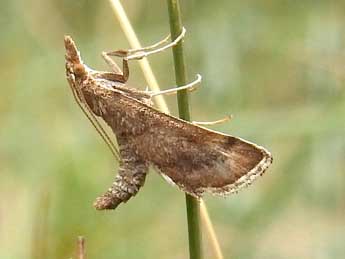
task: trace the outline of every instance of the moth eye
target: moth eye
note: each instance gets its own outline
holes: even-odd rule
[[[85,69],[82,64],[75,64],[73,68],[74,74],[77,76],[81,76],[85,74]]]

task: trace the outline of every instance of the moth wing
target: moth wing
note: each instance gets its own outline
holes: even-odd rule
[[[223,195],[235,192],[252,183],[258,176],[263,174],[272,161],[272,155],[262,147],[241,139],[204,128],[163,113],[129,96],[114,90],[113,94],[114,98],[110,96],[98,100],[90,99],[89,103],[94,113],[104,119],[117,135],[126,136],[126,146],[130,146],[138,157],[154,166],[167,179],[189,194],[199,197],[206,191],[215,194]],[[105,112],[99,113],[100,104],[104,102],[102,106],[107,107]],[[114,116],[121,111],[121,116]],[[110,90],[103,87],[104,92]],[[84,97],[88,102],[88,96]]]
[[[163,176],[168,182],[173,183],[186,192],[194,196],[200,197],[205,191],[215,194],[224,195],[235,192],[251,184],[258,176],[263,174],[268,167],[272,162],[272,157],[270,153],[262,147],[239,138],[213,131],[162,113],[150,107],[146,114],[147,128],[144,134],[135,137],[136,146],[145,146],[141,151],[142,156],[154,166]]]

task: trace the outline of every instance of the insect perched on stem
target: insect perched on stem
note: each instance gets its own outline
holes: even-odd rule
[[[102,72],[91,69],[82,62],[78,49],[71,37],[65,35],[66,61],[66,75],[74,96],[77,102],[107,144],[114,155],[120,163],[119,172],[110,188],[94,202],[95,209],[115,209],[119,204],[128,200],[138,192],[139,188],[143,186],[149,166],[153,166],[168,182],[178,186],[182,190],[195,197],[201,197],[204,192],[208,192],[218,195],[233,193],[250,184],[269,167],[272,161],[272,156],[267,150],[245,140],[213,131],[163,113],[152,107],[152,97],[157,95],[175,93],[179,90],[184,89],[193,90],[201,79],[200,75],[192,84],[158,92],[141,91],[125,86],[129,75],[128,60],[141,58],[163,50],[174,45],[183,38],[185,31],[174,41],[158,49],[168,38],[152,46],[136,50],[120,50],[101,54],[114,72]],[[118,145],[119,151],[96,118],[101,117],[111,128],[115,135]],[[117,56],[122,58],[123,66],[123,72],[111,58],[110,56]]]

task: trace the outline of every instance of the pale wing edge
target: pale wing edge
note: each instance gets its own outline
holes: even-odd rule
[[[251,185],[258,177],[263,175],[268,167],[272,164],[273,159],[271,153],[264,148],[253,143],[246,141],[242,139],[238,138],[242,141],[253,146],[262,152],[263,157],[259,163],[253,168],[249,172],[238,179],[233,183],[226,185],[222,187],[201,187],[192,192],[179,183],[175,183],[170,177],[165,174],[160,170],[158,168],[154,167],[157,172],[163,177],[165,181],[183,191],[196,198],[201,198],[204,193],[209,193],[215,195],[222,196],[226,196],[237,192]]]
[[[202,192],[206,192],[217,195],[221,196],[225,196],[231,194],[236,193],[252,184],[258,177],[263,175],[267,169],[273,162],[273,158],[270,152],[269,152],[264,148],[255,144],[241,139],[243,141],[255,147],[260,150],[263,156],[259,163],[246,174],[237,179],[234,183],[229,184],[222,187],[215,187],[201,188]]]

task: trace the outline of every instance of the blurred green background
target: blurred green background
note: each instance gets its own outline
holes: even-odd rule
[[[231,122],[212,128],[223,132],[242,137],[266,147],[274,155],[274,163],[264,176],[248,189],[227,198],[205,197],[225,258],[345,258],[345,224],[344,214],[345,178],[345,93],[344,89],[345,45],[345,4],[340,1],[204,1],[190,0],[181,2],[186,33],[185,52],[190,81],[197,72],[203,75],[202,87],[191,95],[193,120],[215,120],[232,113],[235,117]],[[145,186],[135,198],[115,211],[97,212],[92,207],[93,200],[109,186],[117,170],[117,165],[104,143],[75,104],[65,78],[63,35],[70,34],[78,44],[85,62],[92,67],[102,70],[108,69],[100,56],[101,51],[130,47],[107,1],[74,1],[42,0],[22,1],[1,1],[0,18],[0,73],[1,83],[0,106],[0,258],[75,258],[75,243],[78,235],[86,236],[88,258],[188,258],[188,246],[184,194],[168,184],[152,170],[148,177]],[[158,0],[145,1],[126,0],[124,6],[143,45],[152,44],[168,34],[169,28],[166,2]],[[175,85],[171,50],[149,59],[163,89]],[[133,61],[130,65],[131,73],[129,83],[143,90],[147,85],[137,63]],[[176,97],[168,97],[169,108],[176,114]],[[205,258],[213,257],[205,237]]]

